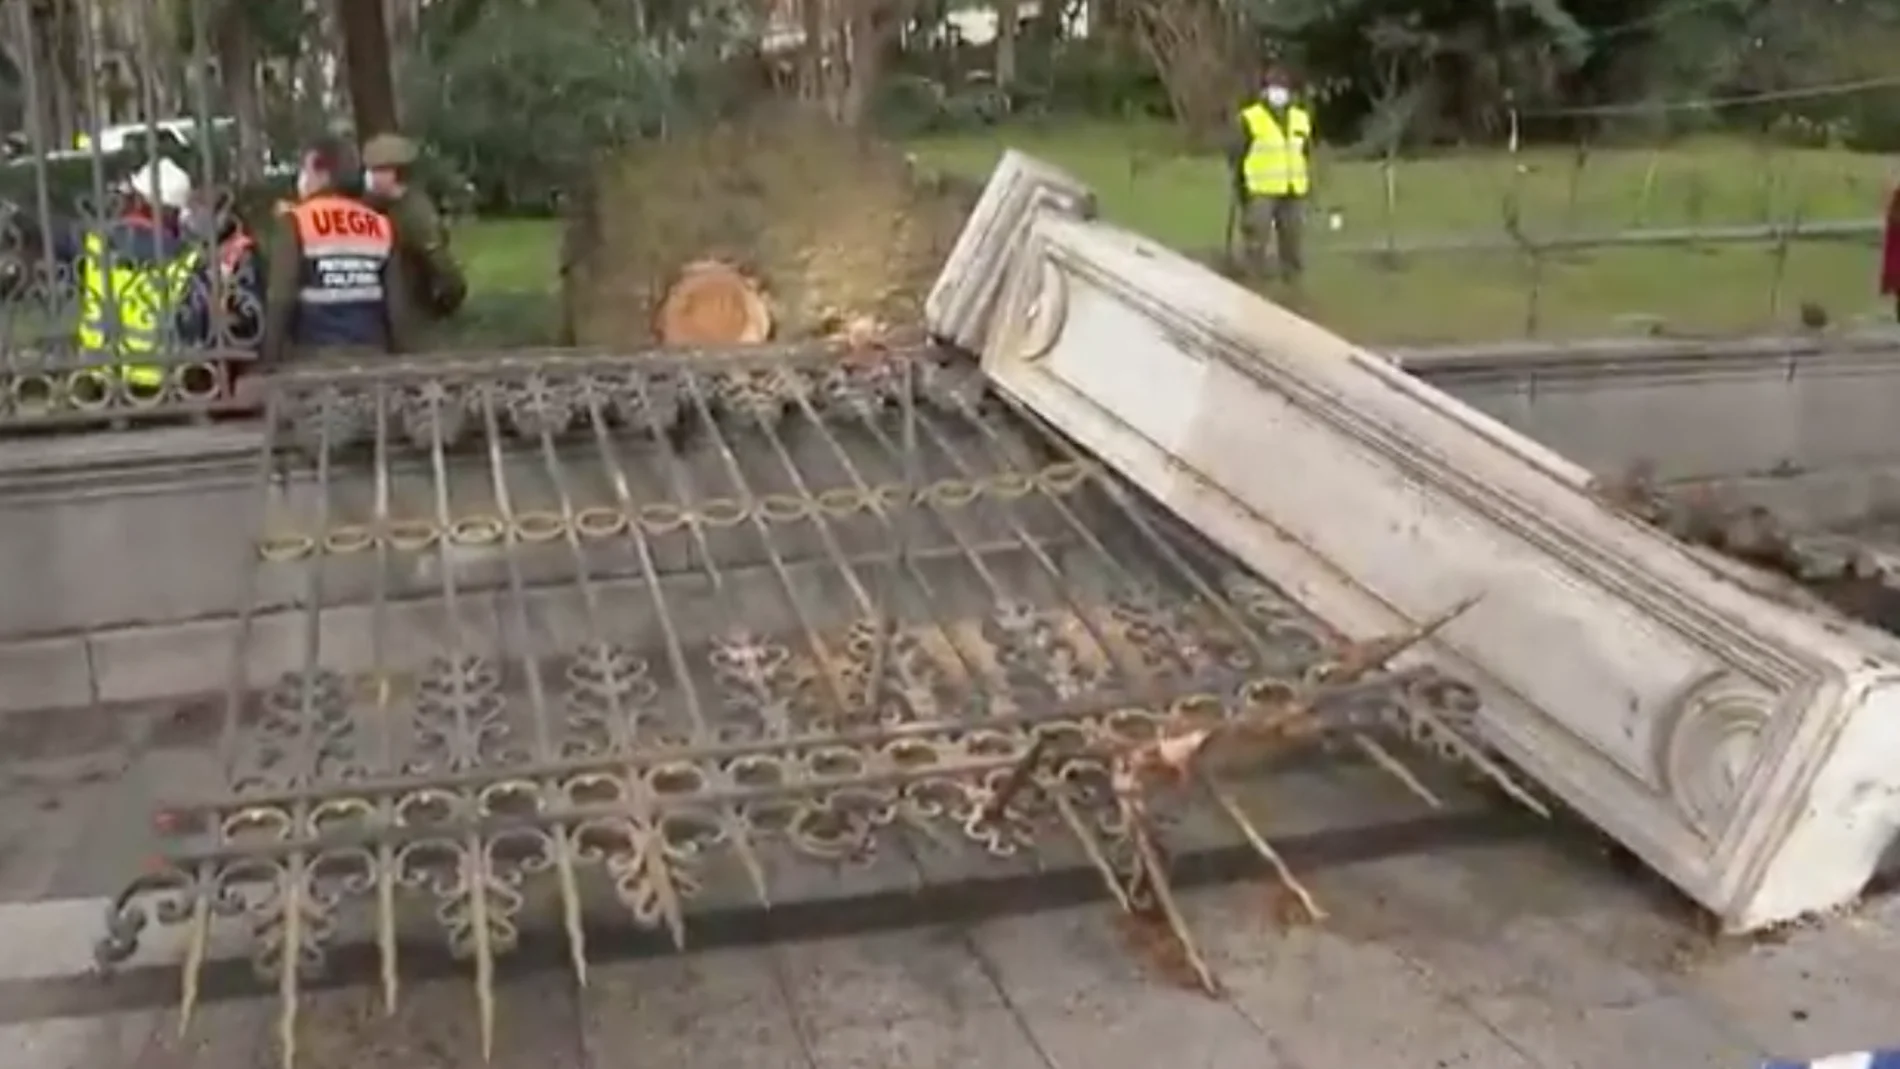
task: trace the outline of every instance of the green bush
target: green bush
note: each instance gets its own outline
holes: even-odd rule
[[[1889,88],[1878,91],[1856,94],[1841,116],[1844,130],[1841,140],[1848,147],[1857,151],[1884,153],[1900,152],[1900,93]]]
[[[915,137],[940,129],[945,119],[948,95],[942,82],[920,74],[894,73],[885,78],[878,86],[871,102],[871,120],[881,134],[896,138]]]
[[[901,73],[888,76],[879,86],[871,102],[871,120],[877,131],[887,137],[902,139],[937,133],[967,132],[996,124],[1009,116],[1013,106],[1010,95],[991,84],[979,82],[952,89],[935,79],[918,74]]]

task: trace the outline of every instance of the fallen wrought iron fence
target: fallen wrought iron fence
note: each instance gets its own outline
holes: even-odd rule
[[[1415,661],[1390,664],[1434,628],[1359,646],[1171,521],[1044,425],[988,393],[976,369],[922,350],[865,359],[825,352],[625,358],[554,354],[306,370],[285,376],[270,399],[258,463],[259,541],[224,698],[216,787],[162,806],[163,859],[114,901],[100,961],[126,961],[154,923],[181,940],[182,1011],[189,1020],[214,938],[235,930],[280,998],[283,1060],[293,1058],[299,994],[343,940],[376,946],[385,1000],[395,1006],[406,939],[433,930],[472,971],[484,1045],[491,1040],[496,962],[538,921],[562,932],[576,981],[588,977],[590,931],[627,921],[684,945],[696,913],[728,901],[785,902],[882,857],[940,856],[948,866],[1062,855],[1095,870],[1110,898],[1171,934],[1201,984],[1215,982],[1175,904],[1166,861],[1189,801],[1223,820],[1314,908],[1239,789],[1254,758],[1345,749],[1437,805],[1407,753],[1451,762],[1538,808],[1475,738],[1473,691]]]

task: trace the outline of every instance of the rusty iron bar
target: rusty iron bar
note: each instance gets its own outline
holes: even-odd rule
[[[652,743],[631,753],[567,758],[555,761],[510,763],[507,773],[529,778],[576,777],[629,768],[645,772],[674,765],[778,755],[803,758],[833,745],[862,748],[948,739],[971,730],[968,719],[950,718],[867,728],[810,731],[787,737],[711,742],[700,744]],[[1230,701],[1253,680],[1239,671],[1216,671],[1184,681],[1179,686],[1155,687],[1052,704],[1029,711],[988,715],[981,722],[982,727],[1036,734],[1040,728],[1080,717],[1098,717],[1115,712],[1121,704],[1137,708],[1206,701]],[[182,799],[161,804],[158,810],[176,853],[234,858],[255,851],[255,844],[235,844],[228,850],[196,847],[188,822],[238,807],[287,807],[322,799],[335,785],[305,788],[267,787],[214,799]],[[434,787],[457,790],[476,789],[494,780],[494,770],[476,768],[463,771],[377,777],[350,781],[350,791],[368,797],[399,796]],[[1328,693],[1327,699],[1348,703],[1331,711],[1341,724],[1364,715],[1350,703],[1394,687],[1430,681],[1435,677],[1425,668],[1397,669],[1365,684]],[[212,829],[212,841],[225,842],[223,829]]]
[[[124,960],[149,924],[185,928],[184,1005],[193,1004],[212,929],[235,913],[257,934],[258,964],[278,986],[282,1055],[294,1056],[297,1007],[346,911],[364,910],[380,952],[385,1006],[399,999],[398,929],[421,902],[471,969],[483,1045],[493,1042],[495,962],[517,942],[532,879],[559,917],[576,983],[588,982],[588,931],[606,904],[680,944],[720,857],[761,906],[771,905],[786,867],[866,859],[912,828],[971,856],[1015,857],[1059,834],[1089,859],[1115,902],[1161,914],[1192,960],[1200,960],[1168,891],[1164,826],[1122,819],[1104,751],[1158,737],[1183,717],[1233,718],[1352,661],[1330,629],[1264,581],[1150,514],[1151,507],[1032,417],[988,395],[971,367],[922,349],[850,364],[821,349],[775,355],[698,353],[632,359],[573,353],[300,369],[274,384],[259,463],[260,520],[218,749],[227,774],[221,789],[164,803],[161,867],[134,880],[111,908],[101,962]],[[1510,776],[1466,736],[1475,704],[1470,692],[1414,663],[1326,693],[1302,742],[1356,742],[1409,789],[1418,783],[1387,744],[1445,757],[1508,785]],[[265,642],[260,590],[297,588],[295,644]],[[1230,791],[1213,807],[1273,866],[1269,842]],[[338,621],[367,605],[367,652]],[[1024,753],[1039,757],[1021,798]]]

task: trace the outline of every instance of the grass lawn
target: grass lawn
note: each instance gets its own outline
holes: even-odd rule
[[[1513,158],[1498,151],[1403,160],[1393,169],[1389,210],[1386,171],[1375,162],[1322,160],[1314,207],[1343,215],[1341,230],[1309,229],[1309,274],[1304,301],[1308,313],[1353,337],[1380,342],[1464,340],[1522,335],[1529,319],[1528,264],[1517,252],[1420,252],[1391,265],[1337,247],[1485,234],[1503,236],[1503,204],[1515,195],[1524,229],[1535,237],[1648,227],[1750,225],[1789,220],[1864,220],[1883,213],[1893,158],[1712,140],[1659,151],[1598,149],[1579,162],[1573,149],[1537,149]],[[1776,252],[1768,242],[1714,246],[1599,249],[1552,257],[1545,262],[1537,333],[1554,337],[1632,331],[1653,320],[1679,333],[1736,333],[1792,324],[1801,302],[1818,302],[1839,323],[1870,315],[1891,321],[1874,292],[1878,260],[1871,240],[1811,240],[1790,246],[1775,297]],[[911,146],[925,166],[978,178],[986,176],[1005,147],[1014,146],[1068,169],[1096,189],[1107,217],[1195,256],[1215,256],[1223,246],[1228,186],[1222,160],[1183,152],[1165,124],[1081,124],[1014,127],[975,135],[921,140]],[[558,276],[559,225],[537,220],[475,220],[459,223],[454,235],[478,299],[547,291]]]
[[[1514,160],[1502,150],[1398,160],[1395,169],[1391,229],[1399,238],[1503,232],[1503,205],[1515,185],[1525,229],[1535,234],[1660,226],[1756,223],[1800,212],[1806,219],[1862,219],[1882,214],[1893,159],[1834,151],[1779,148],[1768,153],[1735,140],[1681,143],[1664,152],[1630,149],[1591,151],[1578,171],[1575,151],[1558,147],[1527,150]],[[922,140],[912,147],[923,164],[955,173],[986,176],[1005,147],[1015,147],[1069,170],[1097,190],[1107,216],[1182,249],[1220,246],[1229,187],[1223,159],[1183,153],[1175,132],[1161,124],[1085,124],[1061,127],[1020,126],[973,136]],[[1337,236],[1356,243],[1381,242],[1388,228],[1384,171],[1375,161],[1329,161],[1322,156],[1315,206],[1341,211],[1348,225]]]
[[[516,293],[550,289],[558,283],[561,225],[557,220],[500,218],[455,220],[451,238],[454,250],[464,264],[471,290],[480,293]]]
[[[461,312],[452,320],[439,344],[476,348],[499,348],[555,344],[560,338],[562,325],[559,295],[561,224],[558,220],[502,218],[498,219],[461,219],[451,222],[451,244],[466,273],[471,293]]]

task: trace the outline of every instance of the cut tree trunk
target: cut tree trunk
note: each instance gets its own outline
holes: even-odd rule
[[[770,338],[774,321],[756,282],[735,266],[718,260],[701,260],[687,265],[665,296],[655,318],[654,335],[664,344],[674,346],[719,346],[762,343]]]

